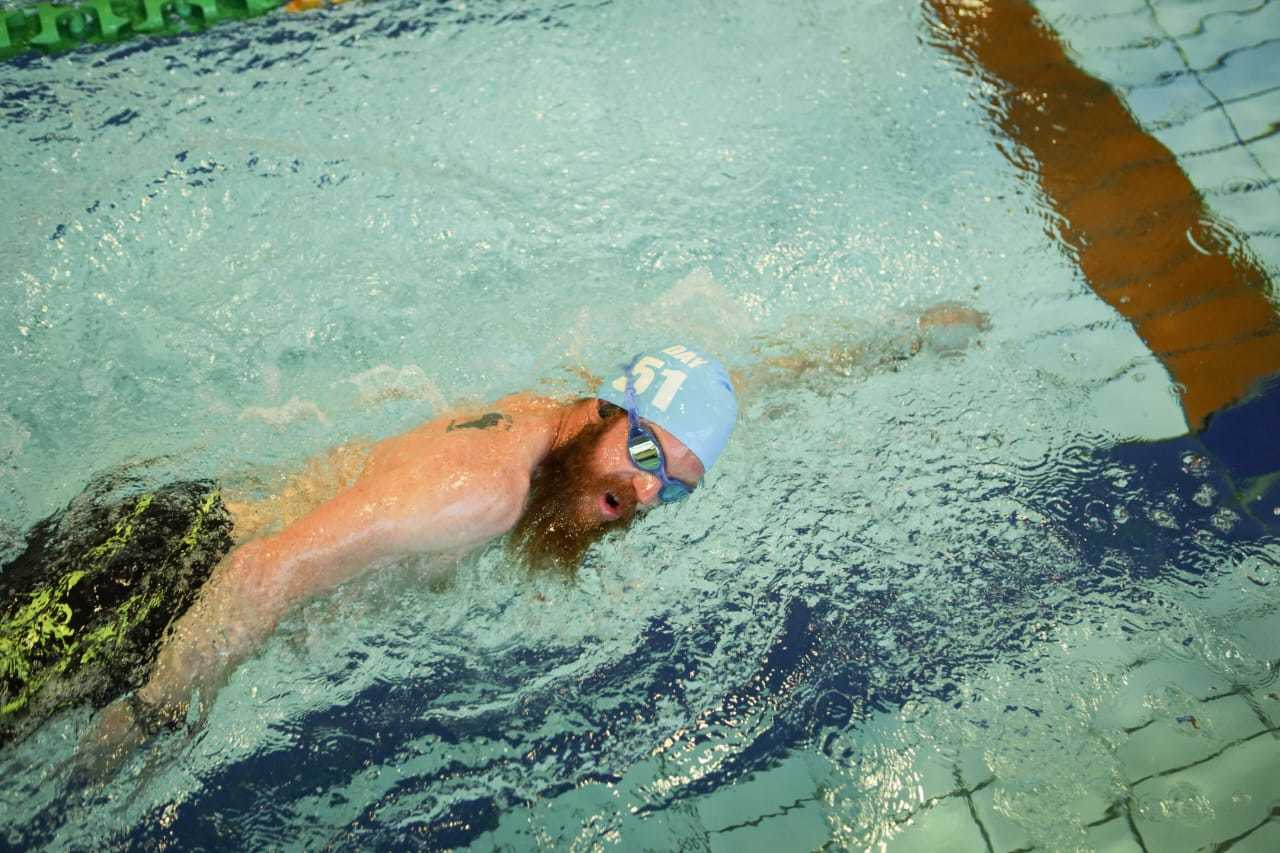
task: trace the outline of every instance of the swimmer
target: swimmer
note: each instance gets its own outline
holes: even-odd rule
[[[674,342],[639,354],[590,397],[567,401],[527,394],[512,395],[471,413],[447,415],[362,449],[337,451],[333,458],[355,472],[342,487],[269,533],[242,542],[218,562],[188,608],[169,627],[140,688],[106,706],[81,742],[80,766],[99,777],[152,734],[181,725],[196,690],[204,713],[225,677],[269,637],[290,608],[364,574],[391,559],[426,554],[453,561],[504,534],[513,553],[529,566],[574,568],[594,541],[630,525],[638,514],[685,499],[696,491],[729,442],[739,410],[735,383],[759,384],[826,369],[841,372],[864,352],[857,348],[836,348],[820,356],[774,358],[734,378],[718,360],[689,342]],[[889,361],[911,356],[938,326],[987,327],[985,315],[954,305],[926,312]],[[253,505],[227,503],[238,530],[255,525]]]
[[[263,643],[292,605],[324,593],[387,560],[422,553],[458,557],[508,533],[510,548],[533,568],[576,566],[593,541],[630,525],[639,513],[691,496],[726,447],[737,417],[737,399],[728,370],[707,352],[681,342],[636,355],[621,374],[598,389],[597,396],[565,402],[527,394],[509,396],[474,414],[445,416],[372,446],[354,483],[275,533],[239,545],[215,568],[197,601],[177,620],[157,656],[148,681],[132,695],[108,705],[83,745],[97,764],[109,767],[147,735],[183,721],[194,688],[205,704],[227,673]]]

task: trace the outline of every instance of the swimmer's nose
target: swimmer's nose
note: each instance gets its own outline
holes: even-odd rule
[[[643,506],[651,506],[656,504],[661,487],[661,483],[659,479],[651,474],[645,473],[637,473],[633,478],[632,483],[638,503]]]

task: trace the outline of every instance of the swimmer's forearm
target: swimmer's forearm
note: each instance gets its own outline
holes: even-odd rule
[[[254,652],[276,626],[282,611],[275,597],[255,595],[252,582],[259,545],[255,542],[234,550],[215,573],[199,599],[175,624],[153,667],[149,681],[137,694],[143,701],[170,717],[183,714],[193,689],[199,689],[206,704],[227,673]]]
[[[410,553],[453,553],[464,551],[510,528],[522,502],[496,499],[511,492],[490,473],[425,466],[352,487],[273,536],[250,542],[233,551],[215,572],[200,598],[178,622],[153,667],[151,679],[138,695],[144,702],[177,710],[185,707],[193,687],[212,692],[231,669],[253,654],[271,633],[287,610],[296,603],[327,592],[368,570],[382,559]]]
[[[856,369],[891,365],[919,352],[931,330],[940,327],[970,327],[975,333],[990,329],[990,319],[986,314],[958,303],[944,302],[931,306],[910,320],[908,327],[892,332],[888,338],[875,345],[869,343],[841,343],[825,348],[771,356],[742,370],[735,370],[731,376],[740,397],[748,396],[766,386],[786,385],[813,373],[829,373],[848,376]]]
[[[175,624],[154,665],[148,683],[137,693],[143,701],[169,715],[183,713],[192,691],[199,688],[206,704],[230,672],[259,649],[294,603],[325,591],[352,574],[352,570],[333,571],[334,555],[315,548],[290,550],[288,542],[277,536],[251,541],[233,551],[216,570],[197,601]],[[370,555],[368,549],[359,549],[340,561],[347,567],[360,557]]]

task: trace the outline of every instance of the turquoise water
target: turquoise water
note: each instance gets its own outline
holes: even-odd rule
[[[1000,777],[999,812],[1051,849],[1077,841],[1081,826],[1057,817],[1081,796],[1107,803],[1124,787],[1087,731],[1121,732],[1133,722],[1100,716],[1133,655],[1238,666],[1234,681],[1262,690],[1275,679],[1266,657],[1231,630],[1239,614],[1275,608],[1275,538],[1246,537],[1226,494],[1194,476],[1149,487],[1133,463],[1095,461],[1121,442],[1177,436],[1185,430],[1169,378],[1124,322],[1098,301],[1051,237],[1036,194],[998,152],[975,84],[928,43],[921,8],[905,2],[538,4],[358,3],[310,15],[273,17],[173,41],[143,41],[2,67],[6,301],[0,308],[0,548],[106,468],[128,464],[155,481],[291,465],[349,437],[390,435],[457,403],[526,388],[581,393],[570,367],[610,368],[651,338],[693,335],[737,367],[774,353],[865,345],[867,365],[764,391],[746,404],[734,442],[695,500],[648,515],[630,534],[594,549],[576,584],[525,577],[494,547],[443,578],[398,566],[298,610],[220,695],[203,730],[160,740],[126,766],[114,786],[67,798],[61,767],[88,715],[65,715],[4,757],[3,821],[8,844],[260,847],[716,847],[736,825],[792,808],[808,816],[794,846],[869,846],[897,838],[911,809],[961,782],[929,768],[961,766],[975,753]],[[948,299],[988,312],[993,327],[959,353],[941,346],[876,368],[923,308]],[[1270,585],[1226,584],[1218,610],[1201,604],[1219,576],[1234,584],[1245,562]],[[1064,525],[1062,505],[1090,505],[1097,531]],[[754,782],[775,805],[734,805]],[[1066,647],[1076,655],[1066,670],[1043,664]]]

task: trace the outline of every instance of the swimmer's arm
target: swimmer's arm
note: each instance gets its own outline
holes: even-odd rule
[[[158,657],[149,682],[137,694],[146,703],[170,714],[182,712],[193,688],[201,688],[202,698],[216,690],[225,674],[250,655],[274,630],[280,618],[294,604],[327,591],[363,573],[382,560],[412,553],[454,553],[469,550],[510,528],[523,506],[524,492],[509,476],[497,470],[433,467],[425,462],[356,484],[273,536],[242,545],[221,564],[200,599],[175,625],[173,633]]]
[[[792,383],[809,374],[825,372],[846,375],[856,368],[894,363],[914,354],[922,348],[930,329],[946,327],[970,327],[979,332],[990,328],[989,317],[984,313],[956,303],[940,303],[927,309],[915,318],[910,331],[897,337],[891,345],[877,347],[859,343],[841,343],[820,350],[800,351],[770,357],[746,368],[732,371],[731,378],[739,398],[747,399],[764,388]]]

